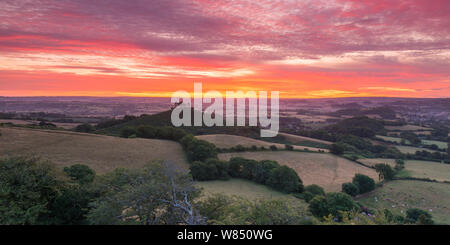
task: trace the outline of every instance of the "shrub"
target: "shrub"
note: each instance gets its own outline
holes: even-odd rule
[[[358,195],[359,191],[358,187],[354,184],[349,182],[350,183],[343,183],[342,186],[342,192],[343,192],[351,196],[354,196]]]
[[[336,217],[340,219],[341,217],[340,211],[352,211],[357,210],[360,208],[357,204],[348,194],[336,192],[331,192],[333,193],[327,193],[326,197],[329,209],[329,213]]]
[[[256,174],[257,176],[259,162],[255,160],[249,159],[244,159],[246,160],[242,162],[242,166],[241,177],[246,179],[256,181]]]
[[[311,213],[315,216],[319,218],[327,217],[329,214],[329,209],[326,197],[321,195],[314,197],[309,203],[309,209]]]
[[[331,154],[339,155],[343,154],[345,149],[343,145],[340,143],[335,143],[331,145],[329,149]]]
[[[358,205],[352,199],[348,194],[342,193],[331,192],[326,194],[326,196],[319,195],[315,197],[310,201],[309,205],[309,209],[314,216],[321,218],[328,217],[330,214],[335,217],[339,220],[343,219],[342,218],[341,212],[345,212],[354,211],[359,209]]]
[[[285,144],[285,149],[289,151],[295,150],[293,149],[295,148],[291,145]]]
[[[228,174],[228,164],[227,162],[216,159],[210,158],[212,159],[209,159],[205,162],[196,161],[192,163],[190,168],[192,177],[193,178],[200,181],[205,180],[218,180],[216,179],[226,180],[230,178]]]
[[[298,193],[294,194],[294,196],[300,199],[302,199],[306,201],[308,203],[316,196],[310,192],[306,191],[302,192],[304,193]]]
[[[406,211],[406,217],[405,221],[408,223],[414,223],[423,222],[426,224],[431,224],[433,223],[431,214],[430,214],[426,211],[416,208],[411,208]]]
[[[239,144],[240,145],[238,145],[235,147],[235,151],[239,152],[243,152],[247,149],[245,147]]]
[[[151,126],[139,126],[136,131],[136,135],[137,137],[146,138],[155,138],[156,136],[156,128]]]
[[[394,177],[395,173],[391,166],[390,166],[386,164],[376,164],[375,167],[376,172],[379,174],[379,180],[390,180]]]
[[[238,157],[232,157],[229,161],[229,175],[233,177],[241,177],[242,167],[243,169],[243,163],[245,160],[244,158]]]
[[[268,160],[263,160],[259,162],[256,169],[255,168],[254,179],[252,179],[258,183],[265,184],[270,176],[271,170],[276,168],[280,166],[276,161]]]
[[[90,209],[90,203],[94,197],[94,192],[90,191],[90,189],[78,186],[76,186],[69,189],[69,188],[62,191],[61,195],[56,198],[54,202],[50,206],[50,216],[55,217],[55,224],[62,225],[87,225],[86,216]]]
[[[91,124],[85,123],[83,124],[78,125],[75,127],[75,131],[79,132],[90,133],[94,131],[95,131],[95,129]]]
[[[325,192],[323,188],[315,184],[311,184],[313,185],[309,185],[305,187],[305,192],[309,192],[315,196],[316,195],[325,195]]]
[[[303,186],[302,182],[300,178],[294,170],[286,166],[280,166],[271,170],[270,173],[269,179],[267,180],[267,184],[272,187],[280,191],[287,193],[299,192],[303,192]]]
[[[270,148],[270,150],[275,151],[279,149],[275,146],[275,145],[271,145]]]
[[[215,165],[209,165],[203,162],[199,161],[195,161],[191,164],[190,169],[190,171],[192,176],[194,180],[202,181],[209,180],[214,180],[216,175],[217,175],[217,169]]]
[[[187,141],[183,142],[182,140],[182,144],[185,145],[187,153],[188,159],[190,161],[204,161],[209,158],[217,158],[217,153],[215,145],[206,141],[202,140],[199,140],[195,138],[194,137],[185,139],[185,135],[182,139],[183,140],[184,139]]]
[[[80,184],[84,184],[93,182],[94,179],[96,174],[94,170],[85,165],[80,164],[76,164],[69,167],[64,167],[64,172],[70,177],[74,180],[78,181]]]
[[[375,189],[375,181],[371,178],[365,175],[359,174],[355,174],[354,179],[353,177],[352,183],[356,185],[357,186],[359,190],[359,194],[362,194],[371,191]]]
[[[126,138],[130,137],[132,135],[136,135],[136,129],[132,127],[126,127],[122,129],[120,133],[120,136]]]
[[[195,139],[193,135],[192,134],[189,134],[185,135],[182,139],[181,137],[180,142],[184,149],[188,149],[187,148]]]
[[[56,199],[64,188],[65,183],[58,173],[54,166],[44,162],[40,162],[34,158],[12,158],[8,159],[0,159],[0,184],[1,188],[0,209],[0,224],[6,225],[11,224],[55,224],[55,217],[47,216],[51,209],[51,205]]]

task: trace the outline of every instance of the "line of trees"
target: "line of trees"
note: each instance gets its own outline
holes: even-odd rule
[[[357,196],[355,195],[366,193],[371,191],[375,189],[375,181],[371,178],[368,176],[361,174],[355,174],[355,175],[352,180],[352,182],[344,183],[342,185],[342,192],[343,192],[351,196]]]
[[[276,161],[267,160],[259,161],[237,157],[233,157],[228,162],[215,159],[209,159],[205,162],[197,161],[193,162],[190,168],[193,178],[200,181],[205,180],[214,180],[218,179],[225,180],[232,177],[246,179],[261,184],[269,186],[279,191],[287,193],[299,193],[303,192],[303,185],[302,181],[296,172],[291,168],[279,165]]]

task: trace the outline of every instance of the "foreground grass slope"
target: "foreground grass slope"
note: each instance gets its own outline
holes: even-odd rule
[[[102,135],[86,134],[63,131],[40,130],[20,128],[1,128],[0,145],[0,157],[19,155],[37,155],[60,166],[67,166],[75,164],[84,164],[89,166],[99,173],[105,173],[119,167],[124,168],[139,168],[154,160],[171,160],[175,162],[182,168],[187,170],[188,166],[185,155],[180,144],[172,141],[152,139],[127,139]]]
[[[240,157],[258,160],[274,160],[281,164],[293,168],[298,174],[305,185],[316,184],[321,186],[327,191],[340,191],[342,183],[351,182],[356,173],[360,173],[368,176],[376,180],[378,179],[378,176],[374,169],[369,168],[343,158],[330,154],[311,153],[283,151],[270,151],[266,152],[255,152],[227,153],[219,154],[219,159],[227,160],[233,157]]]
[[[378,188],[373,192],[367,195],[360,197],[359,201],[365,206],[376,209],[389,209],[395,214],[402,215],[404,216],[408,208],[418,208],[427,211],[432,215],[435,222],[439,224],[450,224],[450,184],[408,180],[397,180],[386,183],[382,188]]]

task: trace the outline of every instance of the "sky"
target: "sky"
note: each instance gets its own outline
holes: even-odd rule
[[[377,96],[402,97],[450,97],[450,0],[286,0],[282,1],[256,0],[109,0],[1,0],[0,5],[0,96],[169,96],[177,90],[193,91],[193,82],[203,82],[203,91],[280,91],[280,97],[289,98],[361,97]]]

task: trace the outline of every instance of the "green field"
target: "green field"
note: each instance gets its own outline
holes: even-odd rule
[[[232,179],[228,180],[220,180],[208,181],[196,182],[196,185],[203,188],[203,195],[209,195],[217,193],[220,193],[231,196],[234,195],[244,197],[250,199],[267,199],[290,198],[295,198],[290,195],[279,192],[268,187],[264,185],[258,184],[247,180],[239,179]]]
[[[393,131],[424,131],[431,130],[431,128],[429,128],[413,125],[404,125],[402,126],[385,126],[385,129]]]
[[[396,148],[401,152],[405,154],[407,153],[414,154],[417,152],[415,151],[427,151],[432,153],[436,151],[425,148],[414,147],[408,146],[403,146],[398,145],[394,146]]]
[[[377,209],[389,209],[395,214],[401,215],[405,216],[407,208],[417,208],[428,211],[432,215],[435,222],[441,224],[450,224],[450,184],[408,180],[398,180],[386,183],[383,187],[377,189],[368,195],[358,198],[361,204],[370,208]]]
[[[340,191],[342,183],[350,182],[356,173],[360,173],[369,176],[375,180],[378,180],[378,175],[375,170],[361,165],[355,162],[331,154],[323,153],[313,153],[284,151],[266,151],[262,152],[253,152],[227,153],[219,154],[219,158],[226,161],[232,157],[241,157],[249,159],[262,160],[276,160],[279,164],[288,166],[295,170],[302,180],[305,185],[316,184],[322,187],[327,191]]]
[[[395,159],[376,158],[370,158],[372,159],[366,158],[362,158],[364,159],[358,159],[358,161],[368,166],[374,166],[377,164],[387,164],[391,166],[391,167],[395,167],[396,164]]]
[[[284,144],[268,142],[251,138],[242,136],[222,134],[212,134],[210,135],[205,135],[195,136],[198,138],[209,142],[214,144],[219,148],[223,148],[228,149],[240,145],[249,148],[253,146],[260,147],[264,147],[268,149],[273,145],[280,149],[286,149]],[[297,150],[321,151],[328,152],[328,149],[304,146],[293,145],[293,148]]]
[[[434,144],[438,146],[438,148],[443,149],[447,149],[448,147],[448,143],[446,142],[430,140],[422,140],[422,144],[427,145],[432,145]]]
[[[387,142],[391,142],[400,144],[402,142],[402,138],[386,136],[378,135],[376,135],[376,138],[379,138]],[[411,143],[407,140],[403,141],[407,144],[409,144]]]
[[[400,172],[397,177],[413,177],[418,178],[429,179],[439,181],[450,181],[450,164],[446,164],[442,163],[427,161],[413,160],[409,160],[405,162],[405,169]]]

